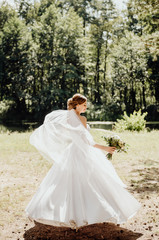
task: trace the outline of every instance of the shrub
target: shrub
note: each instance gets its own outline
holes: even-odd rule
[[[0,101],[0,120],[2,120],[6,119],[10,110],[14,108],[14,104],[15,105],[13,101],[9,100],[2,100],[4,101]]]
[[[122,131],[126,130],[133,131],[140,131],[145,129],[146,124],[146,120],[144,118],[146,117],[147,113],[148,112],[141,114],[141,108],[138,112],[134,111],[133,114],[130,114],[130,118],[126,113],[125,111],[124,114],[123,119],[119,120],[118,118],[117,121],[114,126],[116,131]]]

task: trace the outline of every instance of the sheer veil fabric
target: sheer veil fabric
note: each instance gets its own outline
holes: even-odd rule
[[[28,205],[26,209],[27,216],[32,219],[42,223],[57,226],[67,226],[73,228],[78,228],[81,226],[89,224],[105,222],[113,222],[119,224],[124,222],[134,215],[140,207],[140,203],[125,189],[126,186],[119,177],[110,161],[106,159],[104,153],[100,150],[94,147],[95,143],[91,135],[81,122],[74,109],[70,110],[57,110],[52,112],[46,116],[43,124],[30,135],[30,143],[48,160],[54,163],[46,176],[40,185],[37,191]]]

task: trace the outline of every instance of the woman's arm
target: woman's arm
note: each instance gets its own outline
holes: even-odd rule
[[[112,154],[114,153],[112,152],[114,152],[116,148],[114,147],[108,147],[103,145],[97,144],[96,144],[92,146],[108,152]]]
[[[92,146],[102,150],[106,151],[111,154],[113,154],[113,152],[114,152],[116,148],[114,147],[108,147],[103,145],[97,144],[96,144]],[[86,117],[82,116],[80,116],[80,118],[84,126],[87,128],[87,121]]]

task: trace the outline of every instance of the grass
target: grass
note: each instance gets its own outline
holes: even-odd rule
[[[11,133],[6,133],[0,134],[0,166],[1,164],[0,173],[1,188],[0,191],[0,235],[6,227],[11,226],[20,220],[25,221],[26,218],[24,210],[29,200],[33,194],[39,183],[45,175],[49,168],[50,164],[40,156],[38,152],[29,144],[29,140],[30,132],[22,133],[15,132]]]
[[[25,224],[26,218],[24,210],[26,206],[36,190],[38,186],[48,171],[51,166],[51,164],[41,157],[39,153],[29,144],[29,137],[31,132],[20,133],[16,132],[11,133],[4,133],[0,134],[0,179],[1,183],[0,196],[0,235],[2,239],[11,239],[5,235],[8,228],[14,229],[15,223],[19,224],[21,223]],[[153,201],[157,198],[159,191],[158,187],[159,177],[159,172],[158,168],[159,160],[159,139],[158,141],[159,131],[144,132],[138,133],[126,132],[117,134],[129,145],[128,153],[114,153],[112,162],[116,169],[119,175],[128,186],[131,192],[135,193],[138,199],[148,199],[145,201]],[[92,129],[91,132],[95,140],[99,143],[103,144],[105,143],[101,136],[112,134],[110,131]],[[159,216],[155,214],[156,212],[151,211],[146,218],[150,220],[153,219],[156,224],[159,220]],[[150,199],[149,199],[145,196],[150,196]],[[152,204],[155,208],[155,203]]]
[[[121,178],[126,182],[130,184],[134,181],[138,182],[139,184],[139,179],[143,179],[141,180],[146,182],[144,183],[150,182],[150,178],[154,180],[157,173],[154,170],[158,168],[159,160],[159,142],[158,137],[159,131],[143,132],[137,133],[139,132],[132,132],[126,131],[128,132],[121,133],[117,133],[123,141],[125,141],[129,146],[127,153],[114,153],[112,162]],[[107,131],[103,134],[103,131],[98,131],[92,130],[95,138],[97,141],[101,141],[101,135],[108,135],[113,133]],[[149,174],[147,173],[149,166],[151,170]],[[104,144],[105,143],[103,139],[102,144]],[[152,175],[151,177],[149,176]]]

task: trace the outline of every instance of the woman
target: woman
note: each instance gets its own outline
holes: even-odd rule
[[[78,228],[84,225],[105,222],[112,222],[119,224],[124,222],[135,214],[140,207],[139,202],[125,189],[125,185],[118,176],[110,161],[107,160],[102,150],[106,151],[112,154],[116,148],[105,146],[95,143],[88,129],[86,118],[80,114],[85,112],[87,107],[87,98],[80,94],[76,94],[67,102],[68,110],[57,110],[52,112],[45,117],[44,124],[34,131],[30,138],[30,143],[36,147],[43,156],[54,163],[27,207],[26,210],[28,217],[42,223],[57,226],[67,226],[73,228]]]

